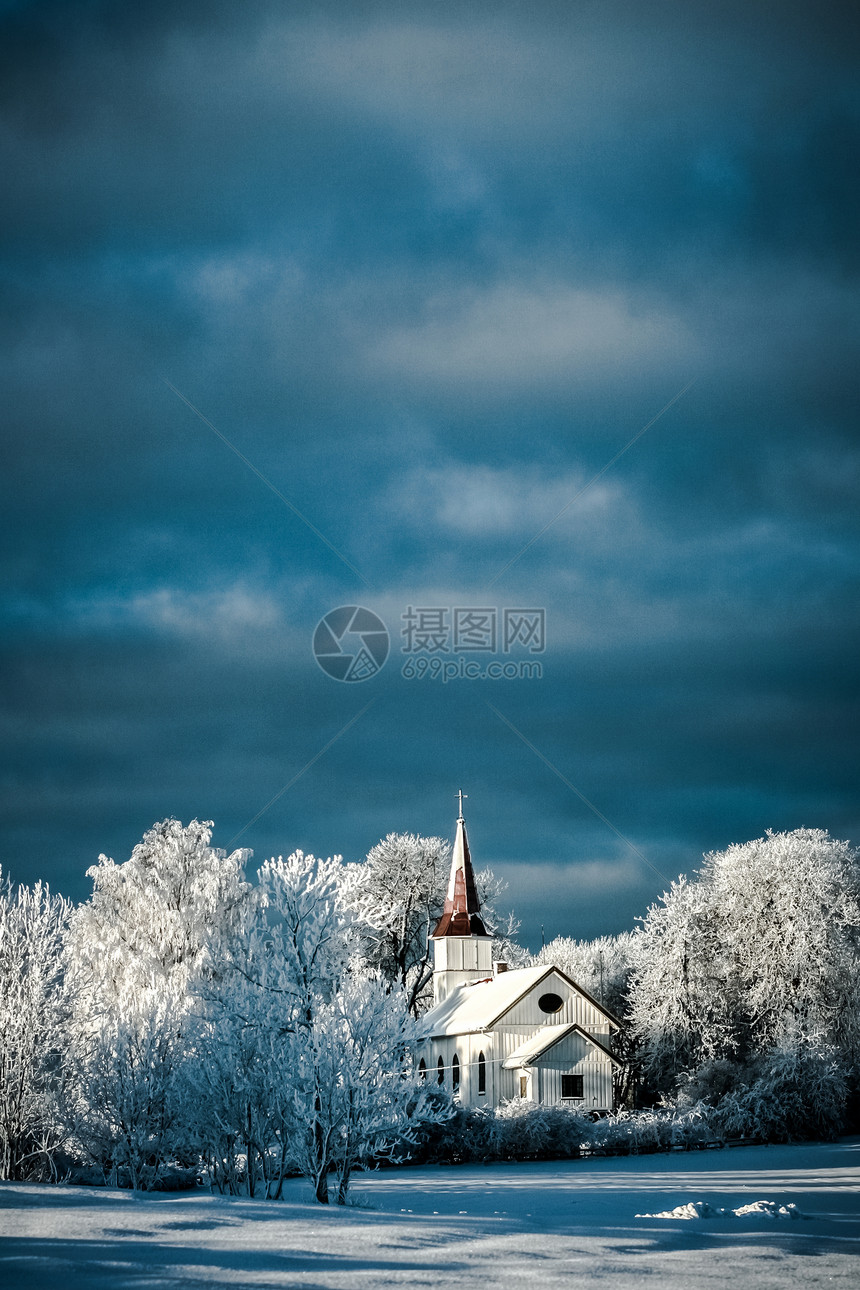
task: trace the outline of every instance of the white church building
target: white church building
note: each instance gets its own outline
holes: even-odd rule
[[[464,1107],[493,1106],[518,1096],[545,1105],[565,1105],[585,1111],[613,1110],[613,1067],[618,1061],[611,1049],[611,1035],[621,1024],[599,1003],[558,968],[547,966],[511,969],[503,962],[492,962],[492,940],[482,920],[462,810],[462,797],[444,911],[432,934],[434,957],[434,1006],[421,1020],[423,1038],[418,1052],[420,1069],[447,1089]]]

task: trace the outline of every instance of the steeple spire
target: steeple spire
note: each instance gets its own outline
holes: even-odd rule
[[[442,915],[432,933],[432,938],[481,936],[486,938],[489,934],[480,916],[480,907],[465,827],[462,804],[465,796],[460,789],[459,796],[459,814],[448,887]]]

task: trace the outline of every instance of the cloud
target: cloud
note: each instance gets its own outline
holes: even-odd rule
[[[612,511],[614,522],[625,507],[617,482],[600,481],[586,489],[590,481],[584,474],[570,474],[564,479],[550,479],[534,467],[520,466],[496,467],[489,465],[451,461],[412,467],[391,479],[387,505],[426,533],[434,528],[483,541],[496,541],[500,536],[528,538],[567,507],[578,494],[576,520],[579,525],[592,524]]]
[[[19,877],[46,876],[82,895],[84,869],[102,849],[122,858],[157,817],[213,817],[224,844],[375,696],[376,703],[249,831],[258,856],[299,847],[356,858],[391,828],[450,833],[455,789],[463,784],[481,857],[511,866],[532,938],[549,908],[559,931],[581,936],[625,924],[659,892],[576,797],[487,707],[487,698],[670,877],[715,846],[803,823],[856,834],[858,590],[857,202],[851,162],[860,133],[850,79],[857,20],[846,10],[798,4],[606,5],[403,4],[87,4],[43,0],[5,12],[0,144],[9,197],[0,216],[6,492],[0,514],[4,556],[2,848]],[[418,604],[544,605],[548,638],[543,681],[434,685],[400,676],[400,614]],[[332,607],[362,601],[382,614],[393,635],[386,669],[363,686],[336,685],[316,667],[309,644],[315,623]],[[486,592],[488,582],[694,375],[698,382]],[[163,383],[165,375],[356,566],[368,587]]]
[[[175,588],[162,588],[135,596],[129,608],[133,620],[182,636],[220,634],[232,636],[249,632],[267,632],[273,627],[283,625],[283,606],[270,594],[255,593],[241,585],[201,595],[190,595]]]
[[[627,929],[656,896],[654,875],[633,855],[627,858],[549,863],[543,860],[520,864],[505,862],[492,863],[491,868],[509,885],[498,902],[500,909],[511,908],[520,919],[522,939],[535,951],[540,947],[541,935],[548,941],[559,935],[570,935],[571,911],[575,910],[577,936],[582,939]]]
[[[521,386],[572,385],[663,363],[668,353],[674,363],[693,360],[694,347],[681,322],[653,309],[640,311],[618,291],[597,292],[566,287],[502,283],[483,293],[458,290],[428,300],[424,319],[415,326],[397,330],[378,341],[369,361],[388,371],[398,371],[405,382],[440,381],[449,386],[488,385],[501,392]]]

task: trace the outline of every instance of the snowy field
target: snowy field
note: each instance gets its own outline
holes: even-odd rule
[[[633,1286],[645,1282],[672,1290],[711,1287],[859,1286],[860,1277],[860,1139],[844,1139],[834,1144],[754,1148],[567,1162],[389,1170],[356,1178],[354,1207],[325,1209],[309,1203],[304,1182],[291,1183],[284,1203],[269,1203],[192,1194],[150,1196],[135,1200],[128,1192],[0,1183],[0,1285],[6,1290],[56,1290],[199,1286],[340,1288],[396,1286]],[[698,1201],[732,1210],[760,1200],[797,1205],[802,1219],[756,1214],[685,1220],[635,1217]]]

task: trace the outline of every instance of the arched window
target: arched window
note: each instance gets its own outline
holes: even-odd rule
[[[486,1094],[486,1063],[484,1053],[480,1052],[478,1056],[478,1094]]]
[[[452,1086],[455,1093],[458,1091],[460,1083],[460,1065],[458,1057],[455,1052],[452,1061]]]
[[[444,1084],[445,1075],[444,1072],[444,1064],[442,1056],[440,1054],[437,1064],[437,1082],[440,1086]]]
[[[421,1058],[419,1062],[418,1070],[419,1076],[422,1080],[426,1080],[427,1070],[425,1059]]]

